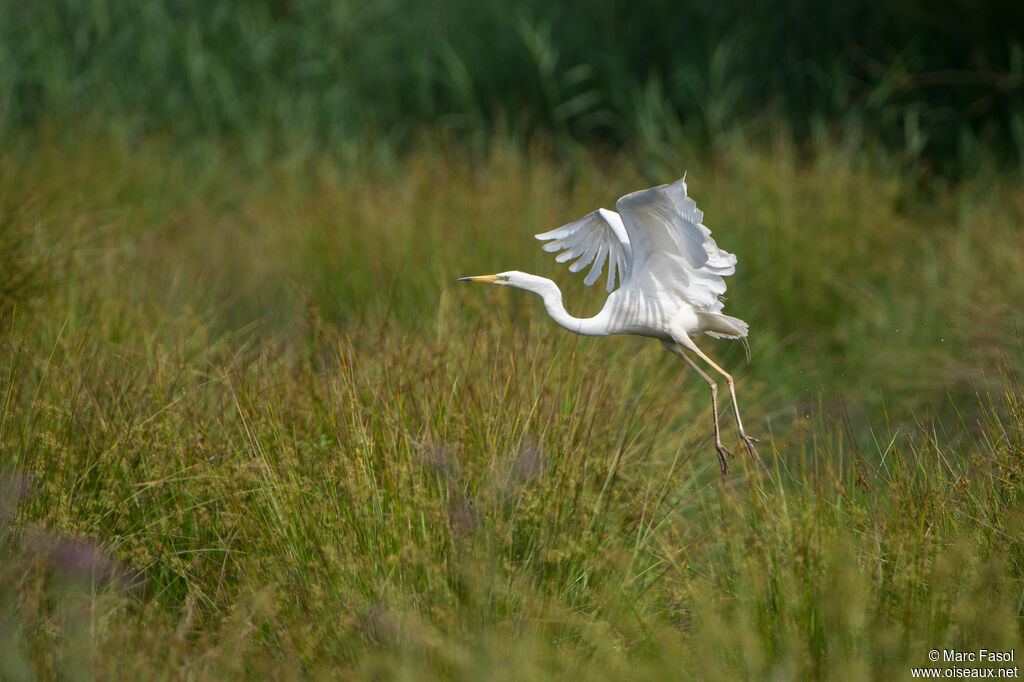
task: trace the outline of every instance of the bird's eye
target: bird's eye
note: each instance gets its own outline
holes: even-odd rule
[[[510,276],[508,275],[499,275],[498,278],[503,281],[508,281],[510,280]]]

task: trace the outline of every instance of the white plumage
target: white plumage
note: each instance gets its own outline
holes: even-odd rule
[[[461,279],[521,288],[540,295],[550,316],[564,328],[583,335],[633,334],[656,338],[695,369],[711,387],[716,445],[723,475],[728,471],[725,455],[732,455],[722,444],[718,422],[717,385],[683,350],[691,351],[726,378],[741,439],[748,453],[759,461],[753,439],[745,434],[741,421],[732,377],[698,348],[692,338],[702,333],[721,338],[745,338],[749,327],[743,320],[722,313],[726,288],[725,277],[735,273],[736,256],[720,248],[703,222],[703,214],[688,195],[684,176],[680,181],[624,195],[616,203],[617,212],[601,208],[578,220],[535,237],[546,242],[542,249],[556,254],[557,263],[573,262],[568,267],[574,273],[590,267],[584,281],[589,287],[599,279],[606,265],[608,298],[599,315],[581,320],[566,313],[560,291],[552,280],[516,271]]]

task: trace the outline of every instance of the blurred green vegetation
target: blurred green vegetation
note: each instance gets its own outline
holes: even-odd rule
[[[351,2],[323,0],[124,2],[109,0],[2,0],[0,10],[0,113],[8,128],[20,131],[56,117],[72,128],[89,118],[128,125],[130,130],[227,139],[256,155],[306,146],[344,147],[371,131],[379,140],[405,145],[425,126],[483,138],[497,127],[548,136],[567,146],[577,143],[627,144],[650,152],[688,140],[709,143],[741,129],[754,138],[769,139],[781,125],[797,143],[820,147],[839,138],[953,174],[970,174],[984,159],[1017,165],[1024,154],[1024,14],[1015,2],[951,0],[935,2],[741,2],[645,0],[641,2],[469,2],[462,0]]]

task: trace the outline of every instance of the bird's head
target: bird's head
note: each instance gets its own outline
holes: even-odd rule
[[[535,275],[518,271],[508,271],[496,274],[458,278],[459,281],[487,283],[527,290],[539,293],[545,293],[547,289],[554,288],[557,292],[557,288],[551,280]]]

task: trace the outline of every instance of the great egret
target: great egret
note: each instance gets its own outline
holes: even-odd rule
[[[692,338],[702,333],[717,338],[741,339],[748,335],[748,323],[722,313],[725,277],[735,272],[736,256],[718,247],[693,200],[687,196],[685,175],[680,181],[628,194],[616,201],[617,212],[599,208],[581,219],[537,236],[546,252],[560,252],[555,259],[560,263],[576,259],[569,267],[571,273],[592,266],[584,281],[588,287],[597,281],[607,260],[607,299],[600,313],[586,320],[572,316],[565,309],[559,287],[550,279],[517,271],[462,278],[458,281],[483,282],[527,290],[539,294],[551,319],[567,330],[582,335],[634,334],[659,339],[666,348],[683,359],[710,386],[714,418],[715,444],[723,477],[727,473],[729,451],[722,443],[718,417],[717,384],[685,351],[691,352],[724,377],[728,385],[740,437],[748,454],[760,464],[753,438],[745,433],[738,408],[733,377],[696,346]]]

